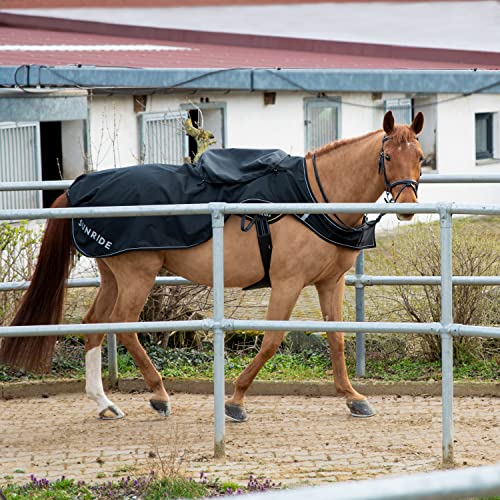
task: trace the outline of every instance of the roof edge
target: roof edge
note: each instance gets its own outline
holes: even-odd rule
[[[500,65],[500,52],[472,51],[380,44],[286,37],[256,35],[153,27],[149,27],[67,19],[7,13],[0,11],[0,26],[69,32],[85,33],[185,43],[194,43],[271,49],[278,50],[290,50],[340,54],[382,58],[398,58],[440,62],[450,62],[475,65]]]
[[[23,88],[59,88],[63,87],[102,90],[112,93],[143,93],[170,92],[185,89],[209,91],[297,91],[312,95],[324,93],[355,92],[401,92],[419,94],[429,94],[446,93],[466,96],[479,93],[500,94],[500,70],[388,70],[290,69],[240,68],[200,69],[187,68],[181,69],[150,68],[146,69],[84,66],[58,66],[52,67],[33,65],[16,66],[0,66],[0,85]]]

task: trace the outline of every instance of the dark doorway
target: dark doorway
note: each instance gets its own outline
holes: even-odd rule
[[[59,180],[63,180],[62,147],[61,122],[40,122],[41,165],[42,167],[42,181]],[[49,207],[57,197],[64,192],[61,190],[43,190],[43,207]]]
[[[198,146],[196,140],[192,137],[188,135],[188,148],[189,156],[192,162],[198,152]],[[188,115],[192,123],[195,128],[199,128],[200,124],[200,112],[197,108],[188,110]]]

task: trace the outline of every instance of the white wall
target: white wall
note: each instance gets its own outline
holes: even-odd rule
[[[137,116],[133,109],[133,96],[122,96],[98,97],[94,96],[89,102],[89,125],[90,135],[89,140],[92,168],[97,170],[120,167],[139,163],[138,140],[138,126]]]
[[[226,147],[257,148],[280,148],[293,155],[303,155],[305,139],[304,120],[304,99],[311,96],[307,94],[284,92],[277,93],[275,105],[264,105],[263,92],[247,93],[234,93],[229,94],[163,95],[148,96],[145,112],[168,112],[177,111],[181,104],[195,104],[207,99],[212,103],[224,103],[226,108]],[[93,166],[97,169],[118,167],[139,163],[139,125],[138,114],[133,111],[133,96],[98,97],[94,96],[90,103],[90,138]],[[342,137],[350,137],[363,134],[373,130],[374,117],[373,102],[369,93],[364,94],[340,94],[342,105],[340,115],[340,133]],[[381,127],[381,116],[377,123],[376,128]]]
[[[70,121],[61,121],[61,128],[62,154],[63,174],[65,179],[73,179],[83,173],[85,169],[84,122],[83,120],[72,120]]]
[[[277,92],[275,105],[264,105],[263,92],[245,93],[232,92],[227,94],[218,93],[158,95],[148,96],[145,112],[165,112],[178,110],[181,104],[196,103],[207,99],[211,102],[225,103],[226,113],[226,147],[280,148],[293,155],[304,155],[304,99],[311,95],[289,92]],[[437,107],[425,109],[428,126],[437,126],[436,140],[438,172],[443,174],[460,173],[491,173],[500,174],[500,162],[477,163],[475,159],[475,127],[474,114],[481,112],[500,112],[500,95],[475,95],[445,102],[452,95],[439,95],[434,98],[439,102]],[[90,121],[92,156],[95,168],[99,169],[125,166],[139,163],[139,139],[138,114],[133,111],[133,96],[115,96],[111,97],[93,97],[90,106]],[[342,137],[350,137],[363,134],[380,127],[383,113],[373,107],[372,93],[354,94],[338,94],[341,99],[341,121],[340,132]],[[471,203],[499,203],[500,185],[433,185],[425,184],[420,187],[420,198],[421,202],[456,201]],[[495,140],[500,144],[500,137]],[[500,133],[497,126],[496,133]]]
[[[438,95],[437,100],[439,104],[435,109],[437,116],[437,161],[438,173],[445,174],[500,174],[500,161],[475,161],[475,114],[483,112],[500,113],[500,95],[474,95],[454,100],[443,101],[458,96],[452,95]],[[467,185],[451,184],[449,185],[422,185],[420,198],[422,202],[444,201],[449,202],[476,203],[500,203],[500,184],[477,184]],[[500,131],[497,126],[495,132],[498,145]]]
[[[383,112],[374,108],[375,104],[370,93],[356,94],[350,93],[340,94],[341,100],[341,123],[340,132],[342,138],[354,137],[365,134],[373,130],[381,129],[383,121]]]

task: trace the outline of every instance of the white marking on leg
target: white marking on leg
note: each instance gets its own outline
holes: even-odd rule
[[[101,367],[101,346],[93,348],[86,353],[86,392],[88,397],[97,403],[98,407],[98,413],[114,404],[105,395],[102,382]]]

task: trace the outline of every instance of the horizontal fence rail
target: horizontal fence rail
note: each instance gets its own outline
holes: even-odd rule
[[[226,215],[259,214],[263,213],[270,214],[330,214],[339,213],[356,214],[360,213],[375,214],[379,213],[392,214],[440,214],[444,211],[451,214],[478,215],[500,215],[499,205],[490,204],[486,205],[450,203],[407,203],[403,204],[389,203],[269,203],[265,204],[253,203],[233,203],[214,202],[203,204],[118,206],[108,207],[61,208],[0,210],[0,220],[27,220],[50,219],[123,217],[142,216],[190,215],[206,215],[220,212]]]
[[[441,283],[441,276],[380,276],[368,275],[364,276],[346,275],[345,280],[347,286],[355,286],[359,285],[368,286],[420,285],[432,285],[439,286]],[[452,283],[455,286],[500,286],[500,276],[453,276]],[[100,277],[91,277],[89,278],[76,278],[67,280],[65,285],[69,288],[75,288],[96,287],[100,286]],[[155,279],[154,286],[196,285],[197,284],[182,277],[158,277]],[[0,292],[25,290],[30,286],[30,281],[21,281],[19,282],[10,282],[0,283]]]
[[[500,328],[490,327],[471,327],[452,323],[452,292],[453,286],[451,245],[452,214],[500,215],[500,205],[481,205],[450,203],[426,204],[335,203],[313,204],[264,204],[218,203],[204,204],[75,208],[16,210],[0,210],[0,220],[56,218],[153,216],[191,214],[210,214],[212,218],[213,239],[213,319],[194,321],[76,325],[44,325],[32,327],[0,327],[0,335],[4,336],[64,334],[102,332],[108,325],[111,332],[179,330],[211,330],[214,334],[214,390],[215,436],[214,449],[216,457],[224,455],[224,332],[239,329],[274,330],[307,330],[315,332],[336,331],[379,333],[425,333],[440,334],[442,343],[442,392],[443,462],[448,463],[453,461],[453,335],[490,336],[500,339]],[[289,321],[257,321],[229,320],[224,317],[224,291],[223,232],[225,215],[256,214],[261,213],[277,214],[334,213],[434,213],[440,216],[441,244],[441,277],[405,277],[409,279],[430,279],[433,284],[441,284],[441,321],[437,323],[385,323]],[[354,286],[358,288],[364,287],[363,279],[372,279],[371,285],[378,281],[395,277],[365,277],[361,267],[357,266]],[[455,277],[469,282],[471,277]],[[481,279],[490,277],[475,277]]]
[[[500,183],[500,174],[479,174],[475,175],[465,174],[448,174],[431,173],[427,174],[423,174],[420,179],[420,183],[434,184],[449,183],[465,184],[472,183]],[[46,190],[59,190],[69,188],[74,181],[72,180],[62,180],[58,181],[36,181],[14,182],[0,182],[0,191]]]

